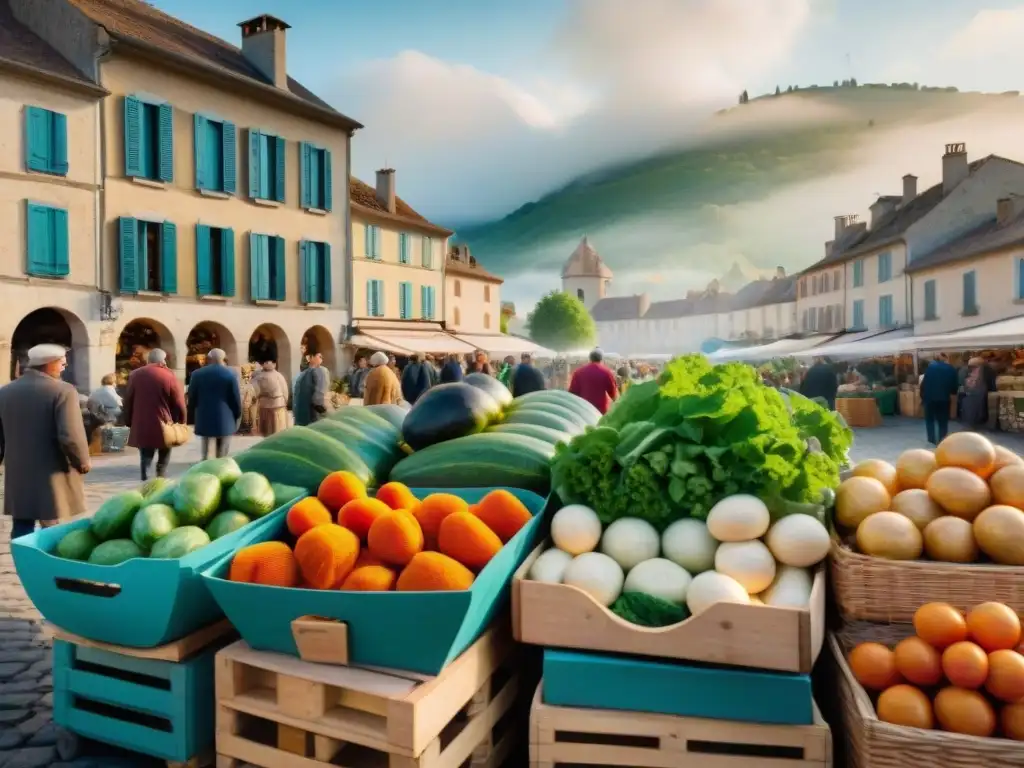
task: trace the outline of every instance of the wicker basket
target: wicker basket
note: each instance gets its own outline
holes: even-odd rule
[[[927,602],[946,602],[961,610],[968,610],[982,602],[995,601],[1004,603],[1019,613],[1024,613],[1024,567],[1003,566],[988,564],[969,565],[920,560],[912,561],[896,561],[863,555],[852,550],[833,535],[830,557],[831,581],[837,606],[845,619],[851,621],[910,622],[916,609]]]
[[[836,399],[836,411],[842,415],[849,426],[862,428],[875,427],[882,425],[882,420],[876,400],[872,397],[848,397]]]
[[[842,730],[849,768],[1017,768],[1024,766],[1024,743],[1000,738],[985,738],[892,725],[878,720],[871,698],[855,679],[846,661],[845,652],[861,641],[877,641],[891,646],[903,638],[914,634],[911,625],[874,625],[861,623],[848,626],[840,632],[828,635],[828,646],[836,667],[836,686],[842,718]]]

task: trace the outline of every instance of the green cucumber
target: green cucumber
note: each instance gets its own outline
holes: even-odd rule
[[[504,424],[532,424],[545,427],[573,436],[584,431],[584,427],[576,421],[544,409],[524,408],[519,408],[505,415]]]
[[[386,445],[392,442],[399,443],[401,438],[400,430],[394,426],[391,422],[361,406],[349,406],[339,410],[327,417],[327,421],[357,425],[361,431],[376,438],[380,443]]]
[[[584,429],[589,426],[593,426],[586,418],[580,415],[577,411],[558,403],[549,401],[547,402],[540,402],[526,403],[515,409],[514,413],[533,412],[543,412],[558,416]]]
[[[357,454],[371,470],[375,477],[386,477],[394,465],[403,455],[397,442],[392,442],[390,446],[381,444],[375,435],[367,435],[353,420],[321,420],[308,427],[314,431],[332,438]]]
[[[567,442],[572,439],[572,435],[547,427],[531,424],[519,423],[515,424],[509,423],[502,423],[489,428],[485,432],[505,434],[513,434],[536,438],[555,445],[560,442]]]
[[[589,402],[567,391],[555,389],[537,391],[515,398],[510,408],[515,409],[522,406],[543,403],[552,403],[571,410],[577,413],[584,419],[586,424],[593,426],[597,424],[601,417],[600,412]]]

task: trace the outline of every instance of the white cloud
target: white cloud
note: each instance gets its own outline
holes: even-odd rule
[[[334,103],[366,125],[353,142],[354,173],[366,176],[386,162],[397,169],[399,193],[433,216],[455,222],[500,215],[584,171],[615,161],[636,158],[680,140],[710,108],[733,103],[744,82],[779,64],[792,47],[809,15],[811,0],[580,0],[572,0],[565,23],[548,45],[548,55],[540,64],[545,74],[515,82],[459,63],[441,61],[409,50],[392,59],[376,61],[340,78],[331,95]]]
[[[950,59],[985,59],[1003,54],[1020,54],[1024,37],[1024,8],[1012,9],[986,9],[978,11],[968,24],[951,36],[943,48],[943,54]]]

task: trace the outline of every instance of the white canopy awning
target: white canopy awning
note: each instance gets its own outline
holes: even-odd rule
[[[905,341],[912,333],[911,329],[897,329],[883,332],[871,331],[843,335],[826,344],[794,353],[794,357],[804,358],[809,357],[823,357],[853,359],[858,358],[866,358],[896,354],[905,348]]]
[[[904,349],[928,350],[951,349],[949,350],[991,347],[1006,347],[1024,345],[1024,315],[967,329],[940,334],[916,336],[906,339]]]
[[[709,357],[716,362],[725,361],[757,361],[796,356],[798,352],[814,348],[834,338],[835,334],[817,335],[802,338],[795,338],[783,339],[764,345],[727,350],[720,350]]]
[[[528,339],[517,336],[505,334],[471,334],[459,333],[453,335],[456,339],[476,349],[483,350],[490,353],[503,354],[514,354],[529,353],[535,355],[547,357],[554,357],[555,353]]]
[[[415,353],[473,353],[477,348],[447,333],[426,331],[427,332],[397,331],[375,328],[370,332],[364,331],[353,336],[349,343],[358,346],[383,350],[404,355]]]

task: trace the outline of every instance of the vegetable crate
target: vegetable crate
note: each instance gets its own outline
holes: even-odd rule
[[[125,647],[154,648],[185,637],[222,618],[223,613],[207,589],[200,572],[221,558],[265,536],[265,531],[283,523],[289,505],[178,559],[158,559],[136,558],[111,566],[65,559],[53,554],[59,542],[69,531],[89,527],[90,519],[79,519],[64,525],[45,528],[10,542],[17,573],[28,596],[47,621],[81,637]]]
[[[542,522],[545,500],[529,491],[507,489],[523,502],[533,517],[480,572],[469,590],[426,592],[365,592],[287,588],[229,581],[228,576],[233,553],[229,553],[203,573],[209,589],[240,634],[253,649],[292,655],[323,662],[327,659],[302,656],[297,640],[309,626],[308,616],[328,620],[338,626],[337,663],[409,670],[425,674],[437,674],[475,641],[505,605],[512,574],[534,546]],[[453,493],[474,504],[494,488],[446,490],[413,488],[413,493],[420,499],[432,493]],[[287,526],[283,516],[259,531],[259,541],[281,538]]]
[[[197,768],[210,764],[214,745],[214,661],[217,651],[235,636],[232,628],[225,620],[168,645],[150,649],[133,649],[90,641],[55,629],[53,649],[53,716],[56,723],[80,735],[167,761],[170,767]]]
[[[527,574],[534,561],[549,544],[545,543],[530,554],[515,573],[512,584],[513,630],[518,641],[547,647],[597,651],[702,662],[785,672],[809,673],[822,648],[825,631],[825,585],[824,566],[819,566],[814,575],[809,609],[801,609],[750,604],[716,603],[701,614],[669,627],[649,628],[632,624],[620,618],[581,589],[570,585],[529,580]]]
[[[832,764],[832,742],[830,729],[815,708],[815,724],[806,726],[769,725],[609,710],[566,708],[543,703],[542,686],[537,689],[531,711],[530,736],[530,768],[584,768],[588,766],[631,766],[638,768],[762,768],[829,768]]]
[[[331,766],[407,768],[456,768],[468,764],[476,768],[498,768],[515,745],[514,706],[520,689],[520,657],[506,624],[493,627],[436,678],[400,672],[313,664],[284,655],[254,651],[242,641],[226,648],[217,655],[217,768],[241,768],[245,766],[312,768]]]

